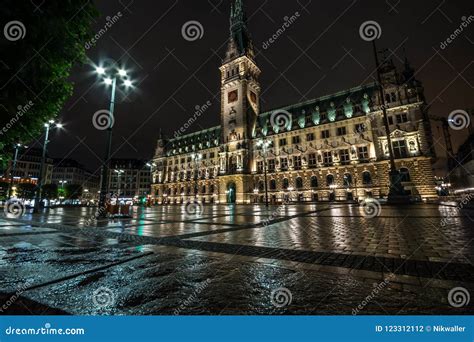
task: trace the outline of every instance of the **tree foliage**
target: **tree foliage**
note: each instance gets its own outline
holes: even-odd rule
[[[52,199],[56,199],[58,196],[58,188],[57,184],[47,184],[42,187],[42,196],[43,198],[51,200]]]
[[[9,182],[0,181],[0,200],[5,200],[8,196]]]
[[[35,195],[36,185],[32,183],[21,183],[16,185],[16,190],[17,198],[26,199],[33,199]]]
[[[0,36],[1,61],[0,66],[0,78],[2,82],[0,89],[0,156],[5,163],[11,153],[11,148],[15,142],[27,142],[40,133],[44,123],[58,115],[68,97],[72,95],[73,85],[68,79],[72,68],[76,63],[85,61],[85,44],[91,35],[91,24],[97,13],[91,0],[48,0],[37,4],[33,1],[1,0],[0,7],[2,28],[9,32]]]
[[[79,199],[82,195],[83,189],[82,185],[78,184],[66,184],[64,187],[64,197],[67,199],[73,200],[74,199]]]

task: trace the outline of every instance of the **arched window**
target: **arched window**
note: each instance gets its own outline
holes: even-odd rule
[[[284,178],[283,181],[283,189],[286,190],[287,190],[289,186],[289,182],[287,178]]]
[[[328,186],[333,185],[334,183],[334,176],[332,175],[327,175],[326,180],[327,187]]]
[[[372,184],[372,179],[371,175],[369,171],[364,171],[362,175],[362,181],[364,185],[368,185]]]
[[[204,186],[206,185],[202,186],[202,193],[205,194],[206,192],[206,186]]]
[[[385,94],[385,101],[386,103],[390,103],[391,101],[390,94],[386,93],[388,94]]]
[[[273,178],[271,181],[270,179],[270,190],[276,190],[277,187],[276,182]]]
[[[214,184],[211,184],[210,187],[210,193],[214,193],[215,192],[215,188]]]
[[[410,182],[411,180],[410,174],[408,169],[406,168],[400,168],[399,172],[400,174],[400,181],[403,182]]]
[[[297,177],[295,181],[295,187],[298,189],[302,189],[303,187],[303,179],[301,177]]]
[[[318,178],[316,176],[312,176],[310,181],[311,183],[311,188],[317,188],[318,186]]]
[[[350,187],[352,184],[352,178],[351,174],[347,173],[345,173],[343,179],[345,188],[346,187]]]
[[[265,187],[265,185],[263,181],[259,181],[258,183],[258,187],[259,191],[264,191]]]

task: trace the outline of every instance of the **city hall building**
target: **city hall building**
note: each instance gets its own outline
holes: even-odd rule
[[[260,113],[260,70],[255,58],[255,51],[247,26],[241,0],[237,0],[231,11],[230,37],[226,54],[221,67],[221,97],[220,126],[169,139],[160,136],[154,158],[152,195],[158,204],[178,204],[197,200],[203,203],[262,203],[265,199],[266,189],[270,203],[292,202],[335,201],[387,197],[389,190],[389,148],[383,120],[382,101],[377,83],[363,85],[301,103]],[[418,200],[436,197],[432,165],[434,155],[431,132],[422,84],[414,78],[414,70],[407,61],[398,69],[391,60],[385,60],[381,67],[383,92],[387,110],[393,154],[405,191]]]

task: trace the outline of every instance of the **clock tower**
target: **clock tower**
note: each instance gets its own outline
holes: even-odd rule
[[[246,16],[243,7],[242,0],[237,0],[231,8],[230,23],[230,36],[226,55],[220,68],[221,74],[221,127],[223,147],[223,158],[226,164],[224,168],[226,174],[246,173],[250,172],[250,156],[248,150],[255,127],[259,110],[260,85],[258,80],[261,72],[255,61],[255,53],[251,36],[248,30]]]

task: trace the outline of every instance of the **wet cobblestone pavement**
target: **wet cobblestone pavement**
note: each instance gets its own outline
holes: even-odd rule
[[[379,216],[370,219],[358,205],[337,203],[322,205],[290,205],[282,207],[246,206],[205,206],[199,214],[188,215],[184,207],[176,206],[137,209],[132,219],[104,221],[85,226],[95,215],[94,208],[56,209],[37,215],[26,214],[20,218],[5,217],[0,219],[0,301],[5,302],[15,293],[21,297],[3,311],[12,314],[19,313],[52,314],[61,312],[79,314],[356,314],[474,314],[472,301],[458,308],[450,304],[448,292],[460,286],[470,295],[474,292],[474,211],[470,209],[458,210],[452,205],[421,204],[404,207],[383,206]]]

